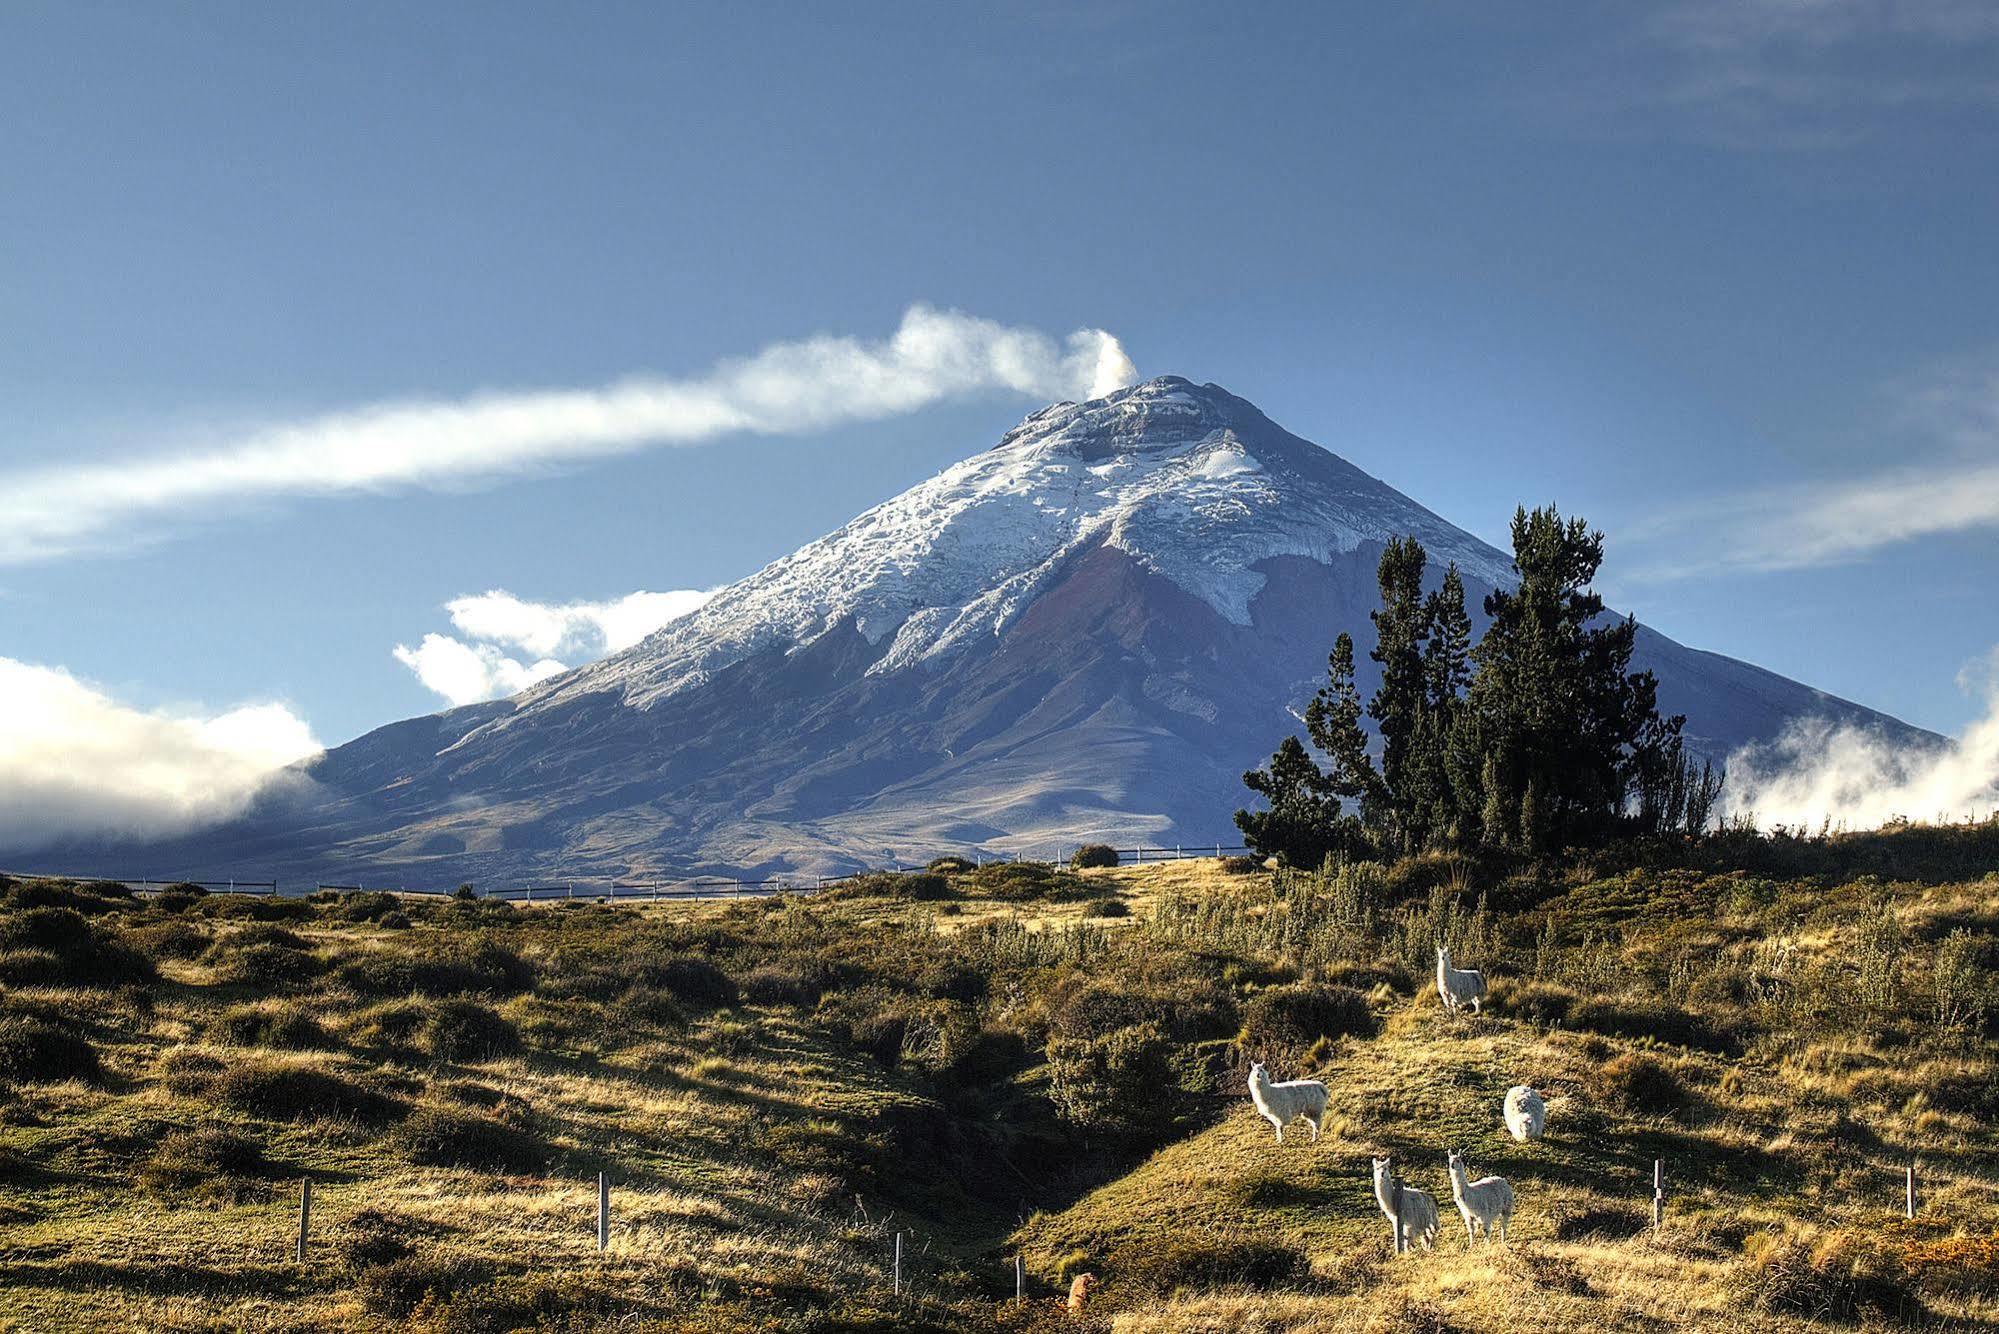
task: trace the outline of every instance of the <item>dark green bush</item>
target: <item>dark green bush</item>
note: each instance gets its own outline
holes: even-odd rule
[[[233,941],[223,940],[210,947],[204,956],[213,962],[215,980],[221,984],[269,990],[301,986],[319,976],[323,969],[322,961],[309,952],[274,943],[255,943],[239,947]]]
[[[44,907],[68,908],[87,915],[103,914],[128,905],[133,895],[126,887],[109,882],[95,882],[81,886],[61,881],[34,880],[13,883],[0,905],[15,911]]]
[[[40,907],[0,916],[0,954],[19,957],[8,965],[0,979],[13,985],[57,985],[90,988],[109,988],[156,980],[157,972],[151,960],[71,908]]]
[[[300,921],[313,917],[313,907],[305,899],[235,893],[223,893],[209,896],[201,905],[199,910],[203,916],[213,919],[243,919],[261,922]]]
[[[290,1050],[321,1049],[335,1045],[318,1021],[301,1006],[294,1004],[242,1005],[226,1011],[215,1022],[214,1031],[218,1039],[232,1045]]]
[[[1050,1096],[1062,1119],[1083,1128],[1137,1138],[1150,1138],[1169,1127],[1177,1110],[1170,1045],[1157,1027],[1149,1024],[1119,1029],[1098,1038],[1050,1038],[1046,1049],[1052,1077]]]
[[[181,914],[187,912],[200,902],[206,891],[191,893],[181,889],[169,888],[158,893],[152,897],[151,904],[158,911],[165,914]]]
[[[741,989],[742,996],[751,1003],[765,1005],[785,1005],[810,1009],[817,1004],[825,988],[817,973],[800,967],[777,964],[764,964],[752,969],[743,979]]]
[[[395,894],[379,891],[355,891],[341,895],[333,912],[341,919],[356,922],[377,922],[390,915],[401,911],[401,901]]]
[[[1552,1027],[1559,1027],[1567,1024],[1578,1000],[1575,992],[1558,984],[1542,982],[1523,982],[1506,979],[1495,983],[1488,1005],[1497,1013]]]
[[[1079,847],[1071,857],[1070,864],[1074,870],[1115,868],[1120,865],[1120,858],[1116,848],[1106,844],[1086,844]]]
[[[66,1028],[40,1019],[22,1015],[0,1016],[0,1081],[11,1083],[52,1083],[72,1079],[95,1081],[102,1076],[96,1051],[84,1037]]]
[[[1666,1002],[1625,998],[1590,997],[1576,1001],[1567,1014],[1568,1026],[1613,1036],[1652,1040],[1728,1054],[1740,1051],[1738,1034],[1720,1027],[1707,1018]]]
[[[1371,1037],[1379,1030],[1379,1023],[1362,994],[1348,987],[1315,983],[1264,988],[1249,999],[1243,1007],[1243,1027],[1238,1040],[1243,1048],[1260,1059],[1299,1055],[1322,1038]]]
[[[684,956],[646,965],[641,974],[646,983],[667,990],[680,1000],[691,1005],[711,1008],[732,1006],[738,1002],[737,988],[722,969],[707,959],[694,956]]]
[[[211,1080],[210,1089],[224,1105],[251,1115],[273,1120],[300,1121],[323,1118],[352,1120],[372,1124],[390,1120],[401,1107],[396,1100],[343,1077],[307,1066],[256,1063],[229,1067]]]
[[[1083,916],[1090,918],[1124,918],[1130,916],[1130,908],[1123,900],[1116,897],[1106,897],[1093,900],[1083,906]]]
[[[1064,901],[1090,897],[1098,892],[1097,884],[1044,863],[1030,862],[988,863],[965,878],[966,892],[974,896],[1017,902],[1036,901]]]
[[[393,1145],[411,1162],[423,1166],[472,1168],[486,1171],[526,1174],[537,1173],[547,1165],[548,1149],[530,1133],[492,1117],[431,1105],[417,1108],[392,1134]]]
[[[1894,1324],[1923,1323],[1924,1309],[1898,1256],[1874,1238],[1843,1230],[1811,1237],[1795,1234],[1759,1239],[1732,1276],[1734,1290],[1753,1309],[1804,1316],[1811,1320],[1857,1321],[1868,1315],[1883,1317]]]
[[[204,930],[181,920],[173,920],[131,929],[125,935],[131,945],[154,959],[190,960],[202,954],[212,943],[212,937]]]
[[[424,1049],[435,1059],[446,1061],[482,1061],[519,1051],[520,1038],[515,1026],[485,1003],[466,998],[455,998],[436,1002],[420,1030]]]
[[[930,872],[943,875],[965,874],[975,869],[975,865],[971,860],[958,856],[943,856],[932,860],[925,869]]]
[[[216,1078],[225,1067],[223,1062],[210,1054],[191,1048],[176,1047],[165,1052],[156,1063],[155,1070],[166,1087],[177,1096],[193,1098],[206,1096]]]

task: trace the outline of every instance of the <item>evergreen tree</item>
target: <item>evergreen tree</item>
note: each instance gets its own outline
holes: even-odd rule
[[[1352,638],[1343,632],[1337,636],[1329,662],[1328,679],[1307,706],[1305,719],[1310,740],[1331,762],[1330,782],[1336,794],[1359,801],[1361,817],[1370,828],[1379,828],[1387,793],[1368,751],[1368,737],[1361,724],[1362,710],[1355,681]]]
[[[1397,851],[1411,851],[1422,844],[1424,832],[1424,781],[1417,775],[1427,761],[1420,753],[1427,693],[1425,652],[1429,619],[1422,589],[1427,555],[1415,538],[1395,538],[1388,543],[1377,566],[1382,607],[1370,615],[1376,631],[1376,645],[1369,655],[1381,668],[1381,683],[1368,705],[1368,716],[1375,721],[1380,739],[1383,841]]]
[[[1266,767],[1244,773],[1244,785],[1268,801],[1267,811],[1238,810],[1233,817],[1248,846],[1264,857],[1278,856],[1291,865],[1317,867],[1330,853],[1347,850],[1359,837],[1354,818],[1342,814],[1341,803],[1330,781],[1295,735],[1285,738]]]

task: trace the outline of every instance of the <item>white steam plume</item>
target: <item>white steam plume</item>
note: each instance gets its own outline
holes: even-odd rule
[[[134,530],[210,507],[288,496],[343,494],[451,484],[666,444],[690,445],[733,432],[786,434],[908,413],[950,397],[998,389],[1043,399],[1099,396],[1134,381],[1135,369],[1112,334],[1081,329],[1060,342],[1042,332],[916,305],[885,342],[826,336],[771,346],[749,358],[720,363],[706,376],[689,379],[636,379],[594,389],[491,394],[460,400],[384,404],[270,427],[205,452],[101,461],[0,475],[0,564],[31,562],[134,541]]]
[[[62,670],[0,658],[0,807],[0,848],[25,852],[77,837],[166,837],[237,816],[290,764],[320,750],[306,722],[282,704],[247,705],[215,715],[137,710]]]
[[[1875,828],[1897,817],[1918,821],[1987,816],[1999,807],[1999,649],[1995,649],[1982,670],[1987,712],[1957,739],[1933,750],[1898,745],[1871,731],[1816,719],[1794,724],[1772,744],[1742,749],[1729,759],[1723,814],[1753,820],[1760,826],[1818,827],[1824,820],[1849,828]],[[1974,673],[1966,672],[1959,683],[1968,685]]]

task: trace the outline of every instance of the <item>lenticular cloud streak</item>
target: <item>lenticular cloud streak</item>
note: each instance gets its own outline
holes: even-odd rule
[[[917,305],[885,341],[826,336],[773,345],[749,358],[722,362],[705,376],[683,379],[639,378],[593,389],[487,394],[459,400],[392,403],[274,425],[204,451],[114,460],[0,475],[0,563],[18,564],[141,541],[197,510],[289,496],[335,495],[451,485],[664,445],[691,445],[731,433],[792,434],[904,414],[950,398],[995,390],[1046,399],[1098,397],[1135,381],[1135,369],[1116,338],[1100,329],[1081,329],[1060,341],[1042,332]]]

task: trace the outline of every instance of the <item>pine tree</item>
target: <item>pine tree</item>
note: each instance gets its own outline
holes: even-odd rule
[[[1341,803],[1328,778],[1295,735],[1285,738],[1266,767],[1243,774],[1244,785],[1267,800],[1268,811],[1238,810],[1233,817],[1248,846],[1264,857],[1276,856],[1293,865],[1317,867],[1330,853],[1347,850],[1359,838],[1353,817],[1342,815]]]
[[[1330,782],[1337,795],[1359,800],[1362,820],[1372,828],[1379,828],[1386,796],[1383,784],[1368,752],[1368,737],[1361,724],[1362,710],[1355,681],[1352,638],[1343,632],[1337,636],[1329,661],[1328,679],[1307,706],[1305,717],[1308,733],[1315,747],[1331,761]]]

